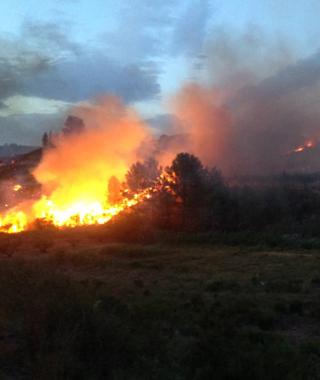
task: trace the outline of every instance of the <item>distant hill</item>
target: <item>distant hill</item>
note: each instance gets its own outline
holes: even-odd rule
[[[22,155],[30,152],[39,148],[40,147],[24,145],[12,144],[3,144],[5,145],[0,145],[0,158],[3,157],[12,157],[18,155]]]

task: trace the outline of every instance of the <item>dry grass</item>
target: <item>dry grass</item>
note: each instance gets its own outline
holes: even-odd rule
[[[258,250],[254,248],[222,247],[205,244],[140,244],[112,242],[102,234],[103,230],[93,229],[84,234],[84,230],[54,231],[37,231],[14,236],[0,236],[1,267],[0,271],[0,362],[3,378],[28,379],[202,379],[313,379],[319,377],[320,335],[320,256],[317,251],[290,251]]]

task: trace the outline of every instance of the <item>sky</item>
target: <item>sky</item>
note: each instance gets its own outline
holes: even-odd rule
[[[264,79],[287,65],[292,65],[316,54],[320,48],[318,15],[320,10],[320,2],[315,0],[112,0],[0,0],[0,143],[39,144],[44,131],[60,128],[64,118],[69,109],[82,102],[91,102],[103,95],[113,94],[122,98],[124,102],[137,108],[143,118],[156,118],[168,112],[166,108],[166,101],[187,82],[195,81],[228,87],[241,82],[239,72],[244,73],[243,67],[259,66],[259,79]]]

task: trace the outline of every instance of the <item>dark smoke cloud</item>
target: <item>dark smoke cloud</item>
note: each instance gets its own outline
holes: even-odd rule
[[[203,56],[205,66],[207,73],[206,82],[232,91],[251,84],[256,84],[263,79],[273,75],[279,70],[284,69],[295,62],[297,58],[297,53],[293,44],[290,40],[279,35],[269,35],[256,25],[250,25],[241,33],[235,29],[226,29],[222,27],[214,27],[211,31],[210,37],[206,43]]]
[[[317,51],[316,53],[309,57],[299,61],[280,70],[273,75],[265,79],[260,83],[257,86],[245,88],[240,92],[241,96],[252,93],[254,97],[258,96],[264,98],[278,98],[299,90],[305,88],[312,87],[318,83],[320,79],[320,51]]]
[[[316,103],[319,95],[320,67],[320,55],[318,51],[309,58],[299,61],[282,69],[254,86],[248,86],[241,89],[229,100],[229,109],[233,116],[234,139],[238,146],[242,159],[243,170],[257,171],[261,170],[274,172],[286,169],[287,159],[285,154],[309,139],[317,141],[320,137],[320,113],[318,109],[309,107],[310,103]],[[312,160],[310,160],[310,170],[316,170],[320,169],[313,166]]]
[[[208,69],[206,83],[211,82],[211,86],[187,85],[173,102],[175,111],[183,122],[182,133],[187,132],[190,136],[189,145],[185,147],[201,157],[206,164],[219,166],[226,174],[262,174],[279,172],[287,170],[291,157],[288,153],[307,140],[320,141],[320,110],[317,106],[320,93],[320,53],[318,52],[302,60],[295,60],[290,48],[267,39],[263,36],[254,36],[250,33],[237,39],[225,33],[224,39],[220,34],[219,40],[212,41],[206,64]],[[309,157],[307,165],[304,161],[304,170],[320,170],[315,156],[320,150],[316,150]]]

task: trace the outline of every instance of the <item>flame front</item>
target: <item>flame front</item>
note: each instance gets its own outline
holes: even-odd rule
[[[66,226],[71,227],[81,225],[104,224],[124,210],[132,207],[150,196],[151,190],[147,190],[130,197],[118,197],[116,202],[108,202],[108,183],[113,176],[122,182],[130,165],[137,159],[137,152],[142,143],[148,136],[148,129],[138,118],[134,112],[125,108],[116,99],[110,98],[103,101],[99,106],[77,109],[77,114],[84,119],[89,127],[84,131],[56,140],[54,148],[47,149],[38,167],[34,170],[33,175],[42,186],[42,194],[39,199],[26,201],[9,210],[2,217],[0,214],[0,231],[11,233],[19,232],[27,229],[37,220],[49,223],[58,227]],[[19,184],[14,186],[13,191],[18,191],[23,187]]]
[[[52,224],[57,227],[74,227],[83,225],[104,224],[108,222],[115,216],[127,209],[136,205],[146,199],[151,198],[152,189],[147,189],[140,193],[134,195],[132,199],[125,198],[116,205],[102,204],[98,201],[94,202],[75,201],[73,204],[66,204],[62,207],[57,206],[50,198],[44,196],[33,204],[32,208],[29,212],[14,208],[6,213],[4,217],[0,218],[0,232],[15,233],[24,231],[37,220]]]

